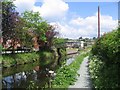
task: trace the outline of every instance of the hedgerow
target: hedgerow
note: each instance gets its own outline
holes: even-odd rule
[[[95,55],[101,60],[107,63],[120,63],[120,54],[119,56],[120,52],[120,28],[118,28],[118,29],[108,33],[102,36],[101,38],[97,39],[96,43],[94,44],[92,50],[92,54]]]
[[[91,55],[90,60],[91,58],[89,65],[90,72],[93,82],[95,88],[97,89],[97,88],[101,89],[108,88],[120,88],[120,77],[119,79],[120,73],[120,28],[116,29],[118,30],[113,30],[113,31],[108,33],[104,35],[100,38],[96,40],[95,44],[93,46],[91,51]]]

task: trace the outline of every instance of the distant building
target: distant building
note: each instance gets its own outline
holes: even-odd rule
[[[7,49],[10,48],[12,47],[10,46],[13,46],[15,50],[16,49],[19,47],[21,47],[20,41],[18,40],[15,41],[11,39],[10,39],[5,42],[7,43],[2,46]]]
[[[80,47],[83,48],[84,48],[84,41],[80,41]]]
[[[67,41],[66,44],[67,47],[71,48],[75,46],[79,46],[78,47],[80,46],[80,42],[79,41],[75,41],[69,40],[71,41]]]
[[[35,51],[39,51],[39,45],[37,41],[38,41],[38,38],[37,37],[33,37],[32,39],[33,43],[33,50]]]

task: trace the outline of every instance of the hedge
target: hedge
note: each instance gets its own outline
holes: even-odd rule
[[[92,54],[95,55],[101,60],[108,63],[120,63],[120,28],[118,28],[118,29],[108,33],[102,36],[101,38],[97,39],[97,40],[92,49]]]
[[[90,60],[91,58],[89,65],[90,72],[93,82],[95,88],[98,89],[96,88],[103,90],[106,88],[114,88],[112,89],[120,88],[120,77],[119,79],[120,73],[120,28],[116,29],[118,30],[113,30],[113,31],[108,33],[104,35],[98,39],[96,41],[92,48],[91,53]]]

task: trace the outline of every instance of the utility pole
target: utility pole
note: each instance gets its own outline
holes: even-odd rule
[[[98,5],[98,38],[100,38],[100,9]]]

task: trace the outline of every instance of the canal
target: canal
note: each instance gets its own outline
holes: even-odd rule
[[[13,88],[27,88],[25,89],[33,88],[35,86],[39,86],[39,88],[49,88],[49,82],[50,78],[49,80],[50,77],[48,76],[48,72],[51,70],[55,72],[56,72],[57,69],[64,65],[68,65],[72,63],[77,54],[73,54],[71,55],[67,55],[66,57],[62,58],[56,58],[54,61],[47,65],[43,65],[43,67],[40,63],[40,61],[35,62],[33,63],[22,65],[17,66],[8,68],[3,68],[2,73],[3,76],[2,81],[2,86],[3,90],[5,88],[9,88],[9,90]]]

